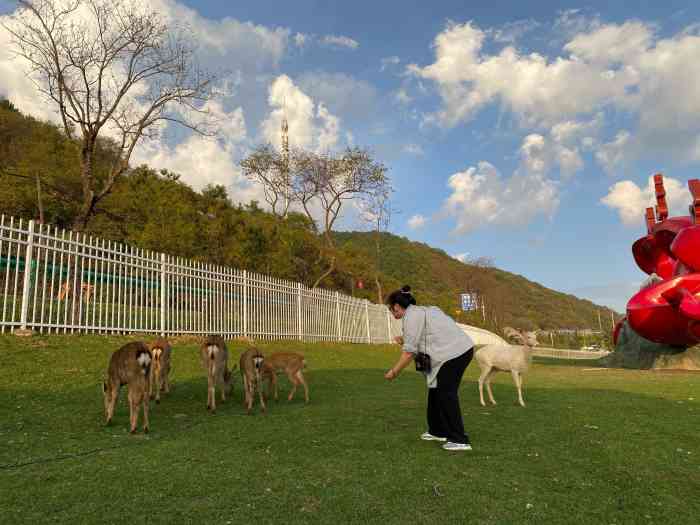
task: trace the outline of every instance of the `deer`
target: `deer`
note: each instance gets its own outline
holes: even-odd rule
[[[251,414],[253,404],[256,390],[258,391],[262,411],[266,412],[266,406],[262,391],[262,371],[265,359],[262,353],[256,347],[250,347],[241,355],[239,364],[244,388],[244,403],[247,409],[247,414]]]
[[[132,434],[136,433],[141,404],[143,408],[143,433],[149,433],[149,407],[150,385],[150,370],[152,362],[152,354],[147,345],[142,342],[130,342],[117,350],[111,355],[107,373],[107,379],[103,383],[104,408],[107,426],[111,424],[121,385],[127,385],[130,414],[130,430]]]
[[[207,372],[208,382],[208,387],[207,408],[211,413],[215,413],[216,409],[216,386],[221,384],[221,401],[226,401],[226,396],[231,394],[232,388],[232,374],[228,367],[228,350],[222,337],[217,335],[209,335],[200,348],[200,355],[202,363]]]
[[[150,399],[155,399],[156,403],[160,404],[160,392],[169,393],[170,389],[169,375],[171,368],[171,346],[166,338],[159,338],[147,345],[151,351],[153,361],[152,363],[150,381]]]
[[[299,383],[304,386],[304,392],[305,402],[309,403],[308,387],[303,375],[302,371],[305,367],[305,361],[304,356],[298,353],[290,352],[278,352],[272,354],[265,358],[262,371],[263,379],[267,379],[268,385],[267,391],[269,397],[274,386],[274,400],[278,401],[277,371],[284,371],[292,385],[292,389],[288,396],[288,401],[292,401]]]
[[[57,298],[60,301],[66,300],[69,298],[72,291],[72,284],[68,281],[66,281],[60,286]],[[80,284],[80,289],[86,304],[90,304],[90,301],[94,291],[95,286],[84,282]]]
[[[524,346],[514,346],[507,343],[497,343],[485,345],[476,352],[476,360],[481,370],[480,376],[478,381],[479,387],[480,402],[482,406],[486,406],[483,394],[483,385],[486,384],[488,394],[490,402],[495,405],[490,382],[494,374],[499,371],[510,371],[518,394],[518,403],[525,408],[525,403],[522,396],[522,386],[523,376],[527,371],[531,355],[532,348],[538,344],[534,332],[517,333]]]

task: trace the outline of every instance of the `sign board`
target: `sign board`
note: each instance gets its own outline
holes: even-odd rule
[[[461,301],[461,309],[466,312],[467,311],[472,311],[478,309],[478,297],[476,293],[463,293],[460,295]]]

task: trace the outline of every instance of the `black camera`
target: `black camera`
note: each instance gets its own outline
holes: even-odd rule
[[[416,371],[422,372],[426,374],[430,373],[431,369],[431,361],[430,356],[426,353],[421,352],[417,352],[414,358],[415,365]]]

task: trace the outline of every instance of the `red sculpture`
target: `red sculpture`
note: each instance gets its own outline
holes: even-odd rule
[[[634,242],[632,249],[635,261],[644,272],[657,275],[648,286],[642,289],[629,300],[627,306],[627,319],[633,330],[648,340],[668,345],[687,347],[700,343],[700,180],[694,179],[688,183],[692,198],[689,216],[669,217],[662,174],[655,174],[654,179],[657,204],[655,209],[647,207],[646,216],[648,234]],[[615,344],[623,320],[615,326],[613,337]]]

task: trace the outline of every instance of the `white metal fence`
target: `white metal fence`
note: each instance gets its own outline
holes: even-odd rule
[[[572,350],[536,347],[532,351],[532,355],[540,357],[544,357],[562,359],[567,359],[590,360],[599,359],[610,354],[610,351],[590,351]]]
[[[384,343],[400,332],[400,326],[383,306],[323,289],[309,289],[301,284],[241,270],[196,262],[132,247],[3,215],[0,220],[0,331],[25,328],[51,333],[95,332],[100,333],[150,332],[166,335],[215,333],[230,337],[245,336],[257,339],[297,339],[307,341],[335,341]]]

